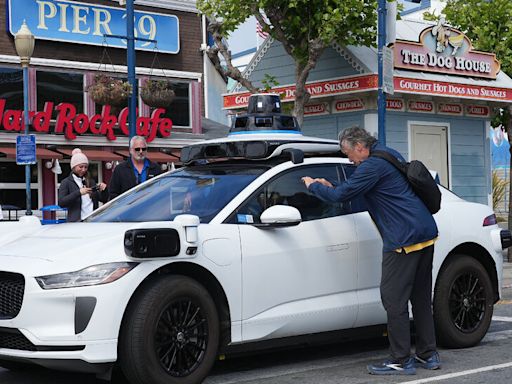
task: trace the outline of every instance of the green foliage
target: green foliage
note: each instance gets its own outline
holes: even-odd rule
[[[250,16],[262,17],[268,24],[262,23],[263,30],[282,43],[285,47],[289,47],[292,57],[298,62],[303,64],[307,63],[311,56],[311,49],[324,47],[335,41],[342,45],[358,45],[375,46],[376,40],[377,12],[377,0],[257,0],[253,1],[231,0],[197,0],[197,8],[212,20],[222,21],[220,32],[225,38]]]
[[[272,88],[278,86],[279,84],[280,83],[276,80],[275,76],[265,73],[263,80],[261,81],[263,85],[263,90],[266,92],[270,92]]]
[[[492,174],[492,188],[493,210],[496,211],[500,202],[502,201],[504,197],[506,192],[506,188],[508,184],[507,181],[499,176],[497,171],[493,169]]]
[[[472,41],[475,49],[487,52],[494,52],[501,63],[501,69],[510,76],[512,76],[512,0],[494,0],[490,1],[478,0],[448,0],[445,8],[443,11],[449,24],[465,33]],[[426,15],[430,20],[435,19],[436,15]]]
[[[128,82],[121,79],[101,74],[97,74],[94,79],[94,82],[85,89],[90,94],[95,103],[103,105],[108,105],[117,106],[125,104],[128,97],[130,97],[132,91],[132,87]]]

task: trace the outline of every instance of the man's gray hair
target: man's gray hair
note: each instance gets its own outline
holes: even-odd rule
[[[364,129],[357,126],[353,126],[342,131],[339,136],[339,142],[341,147],[344,144],[350,148],[354,148],[357,143],[361,143],[365,148],[369,148],[377,141],[375,137],[372,136],[369,132]]]
[[[129,142],[129,148],[131,149],[136,141],[142,141],[146,147],[147,145],[147,143],[145,137],[136,135],[131,138]]]

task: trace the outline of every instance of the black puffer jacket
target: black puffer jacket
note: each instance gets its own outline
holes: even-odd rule
[[[133,164],[130,158],[116,166],[109,184],[109,198],[110,200],[130,189],[140,183],[136,178]],[[151,162],[147,170],[147,180],[161,174],[160,166],[156,163]]]

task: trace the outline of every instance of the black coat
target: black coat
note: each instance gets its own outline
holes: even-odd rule
[[[58,204],[60,207],[67,208],[67,222],[75,222],[81,220],[81,198],[80,189],[76,183],[71,172],[69,176],[62,180],[58,192]],[[91,198],[93,202],[93,209],[97,209],[100,201],[104,203],[108,201],[108,188],[103,191],[97,191],[92,193]],[[88,184],[92,187],[96,185],[95,180],[90,180]]]
[[[130,158],[129,158],[116,166],[109,184],[109,199],[112,199],[132,188],[140,183],[136,178],[133,164]],[[147,180],[160,174],[161,170],[157,163],[150,162],[147,172]]]

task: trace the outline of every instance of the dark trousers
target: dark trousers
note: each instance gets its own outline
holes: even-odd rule
[[[380,290],[382,302],[387,314],[387,329],[391,355],[393,359],[404,360],[410,356],[411,343],[408,302],[411,302],[416,334],[416,355],[427,358],[436,350],[436,343],[431,301],[432,283],[432,268],[434,245],[421,250],[409,253],[383,252],[382,267],[382,276]]]

